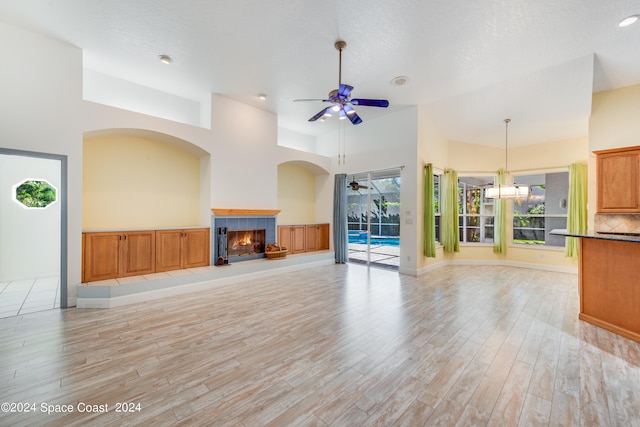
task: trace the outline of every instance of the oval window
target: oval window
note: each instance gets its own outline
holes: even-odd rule
[[[57,189],[45,180],[27,180],[15,186],[14,199],[25,207],[30,208],[45,208],[56,201],[57,197]]]

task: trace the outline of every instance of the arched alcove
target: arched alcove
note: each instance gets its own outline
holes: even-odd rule
[[[83,143],[83,229],[94,229],[98,230],[116,228],[194,226],[209,224],[210,187],[209,153],[188,141],[167,134],[141,129],[103,129],[84,133]]]
[[[278,207],[281,211],[278,220],[282,224],[296,224],[313,223],[319,221],[317,203],[325,203],[321,196],[323,183],[328,179],[329,172],[318,165],[305,161],[289,161],[278,164]]]

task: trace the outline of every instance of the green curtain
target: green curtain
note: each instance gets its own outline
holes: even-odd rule
[[[458,198],[458,185],[457,172],[448,168],[442,177],[442,187],[440,192],[441,198],[441,242],[445,252],[459,252],[459,221]]]
[[[567,231],[570,233],[585,233],[587,229],[587,167],[584,163],[577,162],[569,165],[569,187],[568,202]],[[566,237],[565,256],[574,258],[578,258],[578,238],[572,237]]]
[[[433,169],[432,164],[427,164],[424,168],[424,192],[423,209],[424,213],[423,218],[423,253],[425,257],[435,257],[435,220],[434,197],[434,188]]]
[[[506,234],[507,208],[507,199],[494,199],[494,238],[493,253],[500,254],[506,253],[507,249],[506,242],[507,241]],[[505,171],[501,168],[497,174],[497,185],[505,185]]]

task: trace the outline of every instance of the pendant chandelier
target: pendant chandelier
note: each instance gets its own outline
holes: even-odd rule
[[[514,199],[527,198],[529,194],[529,187],[525,185],[502,185],[498,184],[491,188],[485,189],[485,198],[510,199]],[[512,119],[506,118],[508,119],[504,119],[505,127],[505,174],[508,174],[508,125]]]

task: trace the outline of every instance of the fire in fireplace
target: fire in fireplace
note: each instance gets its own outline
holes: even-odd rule
[[[227,252],[229,257],[253,255],[254,254],[264,253],[266,242],[265,236],[266,234],[266,229],[254,229],[250,230],[229,230],[227,236]]]

